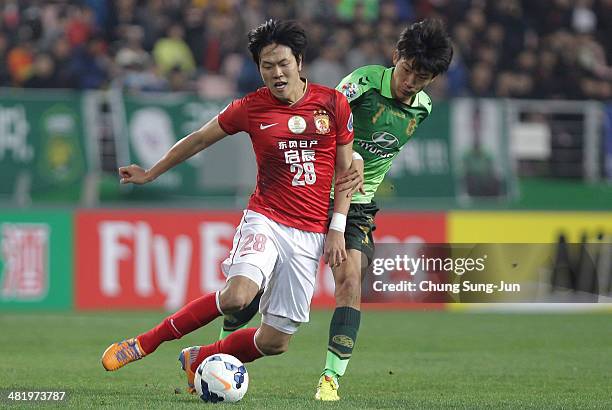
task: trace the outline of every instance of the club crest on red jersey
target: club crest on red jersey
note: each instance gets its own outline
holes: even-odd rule
[[[330,120],[329,116],[325,110],[314,111],[314,121],[317,134],[326,134],[330,132]]]

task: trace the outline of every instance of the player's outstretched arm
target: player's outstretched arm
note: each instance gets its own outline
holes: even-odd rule
[[[351,190],[362,182],[362,177],[358,170],[352,169],[353,159],[352,154],[353,156],[352,144],[337,145],[334,185],[334,192],[338,192],[337,189],[342,188],[343,181],[351,180],[353,186],[345,187],[345,192],[347,189]],[[351,198],[352,195],[335,195],[334,204],[334,212],[338,212],[346,215],[350,206]]]
[[[346,218],[350,205],[351,197],[346,195],[340,195],[336,194],[334,200],[334,210],[324,248],[324,261],[332,267],[338,266],[347,259],[347,255],[345,247],[344,233],[346,222]],[[352,144],[337,145],[335,174],[340,178],[349,171],[352,160]]]
[[[125,184],[129,183],[140,184],[144,184],[152,181],[171,168],[184,161],[218,141],[227,136],[226,132],[221,128],[218,122],[217,116],[198,130],[191,133],[177,142],[153,167],[147,170],[135,164],[119,168],[119,173],[121,178],[120,183]]]
[[[365,195],[365,191],[363,187],[364,177],[364,161],[360,154],[353,152],[352,157],[352,162],[348,172],[340,176],[335,179],[335,192],[345,194],[345,196],[350,197],[357,191]]]

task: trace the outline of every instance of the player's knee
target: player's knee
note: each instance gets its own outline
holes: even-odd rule
[[[253,296],[248,292],[241,289],[232,289],[226,288],[221,292],[219,301],[221,310],[227,314],[236,312],[240,311],[244,309],[249,305],[253,298]]]
[[[246,308],[256,296],[259,291],[259,287],[257,283],[248,277],[241,276],[231,277],[219,296],[219,306],[222,312],[225,314],[237,312]]]

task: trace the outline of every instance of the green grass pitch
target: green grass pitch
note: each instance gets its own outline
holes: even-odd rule
[[[365,312],[354,355],[340,389],[341,401],[337,403],[320,403],[313,400],[314,391],[324,360],[330,311],[319,311],[312,314],[311,322],[301,328],[285,355],[263,359],[247,365],[251,377],[249,391],[242,402],[230,408],[327,408],[331,409],[392,408],[612,408],[612,314],[506,314],[451,312]],[[164,344],[152,355],[116,372],[105,372],[99,361],[100,355],[110,342],[139,333],[162,319],[162,313],[1,313],[0,317],[0,387],[5,395],[7,390],[65,390],[69,392],[68,402],[56,406],[63,408],[195,408],[199,406],[213,406],[183,392],[184,378],[176,358],[183,346],[210,343],[219,331],[219,321],[180,340]]]

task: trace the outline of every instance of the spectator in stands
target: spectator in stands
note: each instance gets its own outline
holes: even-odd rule
[[[493,73],[491,67],[485,63],[479,61],[471,70],[469,91],[471,95],[479,97],[493,97],[493,80],[494,82]]]
[[[342,50],[333,41],[324,46],[319,57],[308,66],[309,79],[313,82],[333,88],[337,85],[347,72],[341,61]]]
[[[6,34],[0,31],[0,61],[7,61],[8,57],[8,51],[9,43]],[[7,64],[0,64],[0,87],[10,86],[10,75]]]
[[[71,61],[72,57],[72,50],[65,36],[60,36],[52,43],[50,53],[54,61],[54,64],[57,69],[55,74],[58,88],[74,88],[78,86],[78,82],[77,73],[72,71],[72,65]]]
[[[142,66],[148,66],[152,63],[152,59],[149,53],[144,48],[144,30],[142,27],[135,25],[128,25],[123,31],[123,38],[120,39],[122,44],[116,54],[115,61],[118,65],[123,66],[132,62],[134,62]]]
[[[177,65],[170,70],[166,75],[168,82],[169,87],[167,91],[176,92],[194,92],[194,85],[190,80],[189,76],[182,67]]]
[[[76,87],[82,89],[96,89],[105,88],[109,82],[109,74],[112,62],[109,57],[106,51],[106,45],[102,39],[98,38],[91,38],[83,45],[76,47],[72,53],[69,68],[72,72],[76,80]]]
[[[205,33],[206,29],[205,22],[206,17],[205,10],[200,7],[193,6],[185,8],[182,19],[185,32],[185,41],[192,53],[197,67],[203,67],[203,63],[205,56],[205,43],[206,37]]]
[[[612,62],[612,41],[609,40],[612,38],[612,0],[600,0],[595,4],[594,8],[597,19],[597,25],[595,34],[599,43],[603,45],[606,50],[607,60]]]
[[[561,98],[562,96],[559,89],[559,85],[562,78],[560,75],[558,65],[559,57],[554,51],[544,46],[538,54],[538,63],[536,66],[534,74],[534,87],[533,94],[535,98],[541,98],[544,96],[549,96],[553,98]]]
[[[234,52],[240,51],[244,52],[242,41],[245,35],[236,35],[237,32],[244,31],[236,18],[226,13],[213,13],[207,16],[205,26],[206,27],[203,44],[203,48],[197,52],[202,53],[202,68],[207,72],[214,73],[218,73],[223,65],[223,61]]]
[[[453,59],[449,68],[445,75],[447,82],[445,94],[450,97],[461,97],[467,95],[468,91],[468,78],[469,74],[462,55],[455,46],[455,49]]]
[[[24,83],[24,87],[33,88],[61,88],[61,86],[56,75],[57,71],[54,60],[52,58],[49,54],[43,53],[45,54],[37,54],[34,60],[32,74]]]
[[[114,86],[122,88],[126,91],[131,93],[146,92],[150,91],[157,92],[168,91],[170,88],[168,81],[159,73],[156,66],[152,64],[150,58],[137,53],[130,49],[125,49],[117,55],[115,61],[118,67],[116,79]]]
[[[74,48],[85,45],[86,42],[91,38],[95,31],[94,23],[95,24],[93,12],[90,8],[81,6],[71,6],[69,9],[69,16],[65,26],[65,32],[70,45]]]
[[[593,10],[594,2],[593,0],[577,0],[574,5],[571,18],[572,29],[576,32],[581,33],[592,33],[595,29],[597,25],[597,16]]]
[[[34,56],[33,46],[30,40],[22,37],[22,40],[8,52],[6,61],[8,70],[11,80],[11,85],[19,87],[23,85],[31,75]],[[25,31],[21,30],[22,34]]]
[[[364,38],[362,41],[358,42],[357,46],[350,51],[346,57],[346,72],[351,72],[360,67],[367,65],[384,65],[385,61],[379,51],[377,42],[371,38]]]
[[[195,70],[195,61],[191,51],[184,39],[184,31],[181,25],[174,23],[167,29],[167,35],[156,42],[153,51],[154,61],[162,73],[166,75],[177,68],[187,74],[192,74]]]
[[[337,2],[337,16],[342,20],[347,21],[364,20],[374,22],[378,17],[379,11],[379,0],[341,0]]]
[[[582,33],[577,35],[576,34],[577,46],[577,62],[581,68],[597,79],[608,81],[612,81],[612,66],[607,65],[605,49],[598,43],[597,43],[592,35],[587,33]]]
[[[264,85],[262,81],[261,76],[258,70],[256,65],[252,64],[252,61],[247,58],[243,58],[242,64],[238,75],[237,82],[238,92],[243,95],[256,90]]]
[[[473,29],[465,22],[460,22],[454,27],[452,39],[454,43],[455,47],[455,52],[461,55],[466,64],[471,65],[474,59],[473,54],[474,33]]]

